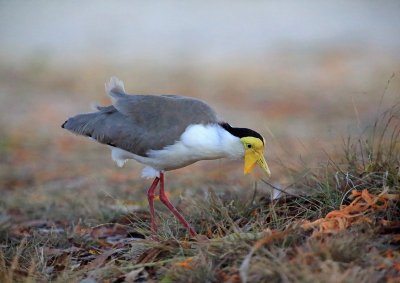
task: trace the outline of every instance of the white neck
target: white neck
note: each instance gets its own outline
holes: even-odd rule
[[[205,159],[229,158],[236,159],[244,157],[244,148],[242,143],[238,137],[234,136],[217,124],[212,124],[206,125],[197,124],[188,127],[182,135],[181,138],[181,142],[187,146],[191,147]]]

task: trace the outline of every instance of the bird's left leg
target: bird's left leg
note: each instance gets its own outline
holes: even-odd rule
[[[160,180],[159,176],[158,178],[157,176],[154,180],[147,193],[149,206],[150,213],[151,227],[151,231],[153,239],[155,239],[158,237],[156,236],[157,230],[157,226],[155,220],[154,200],[155,196],[155,190]]]
[[[168,208],[174,215],[179,221],[183,226],[187,228],[191,236],[194,237],[198,235],[195,231],[179,212],[172,204],[169,200],[165,193],[164,188],[164,173],[160,171],[160,199],[163,204],[168,207]]]

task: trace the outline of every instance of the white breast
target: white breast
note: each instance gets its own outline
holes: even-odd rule
[[[139,156],[118,148],[112,148],[112,155],[113,159],[119,165],[123,165],[126,159],[133,159],[141,163],[160,171],[166,171],[180,168],[201,160],[225,158],[231,158],[235,159],[243,157],[244,153],[244,148],[239,138],[234,136],[217,124],[213,124],[205,125],[198,124],[194,125],[190,125],[184,132],[176,143],[168,146],[160,150],[151,150],[147,153],[148,157]]]

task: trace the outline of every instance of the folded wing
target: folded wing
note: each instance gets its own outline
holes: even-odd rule
[[[205,103],[196,99],[185,97],[169,95],[154,96],[152,95],[128,95],[125,93],[123,83],[116,78],[112,78],[110,82],[106,85],[106,89],[112,100],[113,105],[102,107],[98,107],[98,111],[92,113],[80,114],[69,119],[64,123],[62,127],[75,133],[93,138],[101,143],[117,147],[141,156],[147,156],[146,153],[151,149],[156,150],[175,143],[187,127],[192,124],[205,124],[218,122],[215,112]]]

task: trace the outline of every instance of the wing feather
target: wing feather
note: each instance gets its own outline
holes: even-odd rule
[[[127,95],[124,90],[122,82],[114,78],[108,85],[107,90],[112,99],[113,105],[102,107],[98,107],[98,111],[92,113],[80,114],[69,119],[63,124],[63,127],[75,133],[91,137],[101,143],[111,145],[144,157],[148,151],[152,149],[154,150],[161,149],[176,142],[188,126],[192,124],[205,124],[218,122],[215,112],[205,103],[199,100],[193,98],[171,95],[163,95],[159,96],[149,95]]]

